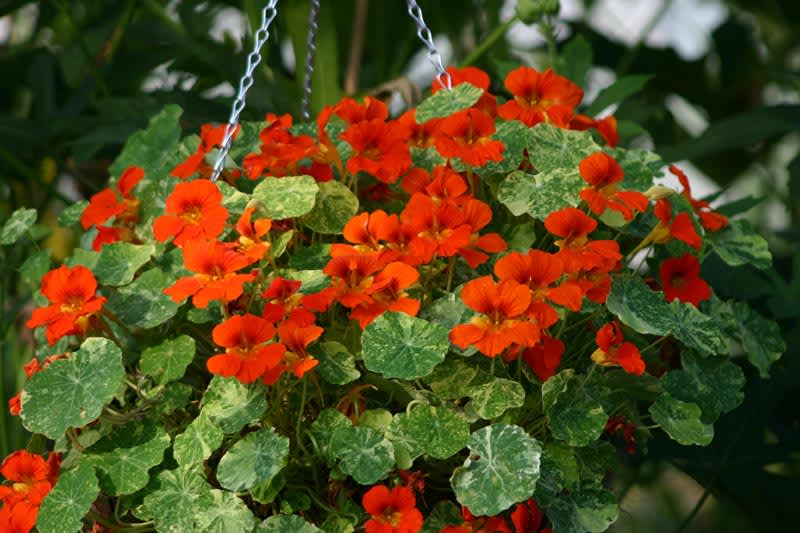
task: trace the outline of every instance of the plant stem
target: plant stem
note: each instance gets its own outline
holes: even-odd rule
[[[513,15],[510,19],[493,30],[479,45],[475,47],[461,63],[460,67],[468,66],[474,63],[494,45],[508,30],[517,20],[517,16]]]

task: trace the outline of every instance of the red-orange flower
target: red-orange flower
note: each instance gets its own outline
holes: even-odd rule
[[[694,255],[688,253],[678,258],[667,259],[660,265],[659,273],[665,297],[670,302],[676,299],[685,303],[690,303],[696,306],[701,302],[710,298],[712,294],[710,286],[700,276],[700,263]]]
[[[453,114],[443,119],[439,127],[438,135],[435,144],[437,150],[444,158],[460,158],[465,164],[476,167],[480,167],[491,161],[501,161],[505,146],[501,141],[492,139],[491,135],[495,133],[496,129],[494,121],[491,116],[475,108],[469,108]]]
[[[366,95],[362,104],[353,99],[348,97],[344,98],[333,107],[333,113],[341,118],[351,125],[366,121],[375,120],[386,121],[389,116],[389,111],[387,105],[382,101]]]
[[[210,373],[227,377],[234,376],[242,383],[250,383],[258,379],[269,369],[276,367],[284,354],[285,349],[283,345],[269,342],[275,334],[275,327],[266,319],[247,313],[248,314],[234,316],[215,327],[212,332],[212,338],[216,344],[225,348],[225,353],[212,356],[207,362],[207,367]]]
[[[552,213],[545,218],[544,225],[549,232],[563,238],[554,242],[560,249],[557,255],[563,260],[566,272],[573,272],[600,267],[604,267],[609,271],[622,258],[617,241],[607,240],[590,241],[588,235],[596,229],[598,223],[577,208],[568,207]]]
[[[617,122],[615,116],[608,116],[602,119],[594,119],[585,115],[579,114],[573,116],[569,122],[568,128],[572,130],[584,131],[590,129],[595,129],[605,141],[608,146],[613,148],[619,143],[619,135],[617,129]]]
[[[267,120],[269,124],[259,133],[260,145],[260,152],[248,154],[245,158],[242,165],[249,179],[255,179],[266,173],[275,176],[281,176],[297,174],[300,161],[315,156],[319,149],[313,138],[308,135],[293,135],[290,130],[292,119],[290,115],[286,114],[279,117],[273,114],[267,114]]]
[[[488,260],[489,255],[505,251],[508,245],[499,233],[487,233],[480,236],[479,231],[491,222],[492,216],[492,211],[489,205],[476,199],[468,197],[462,206],[465,222],[471,229],[468,245],[459,249],[458,253],[468,263],[471,268],[475,268]]]
[[[420,148],[428,148],[434,145],[438,133],[438,129],[442,119],[438,118],[430,119],[422,124],[417,124],[415,116],[415,109],[411,109],[396,119],[396,123],[404,127],[407,133],[409,146]]]
[[[648,199],[644,194],[633,191],[618,191],[617,188],[624,175],[622,168],[615,159],[603,152],[595,152],[581,161],[579,168],[581,175],[590,186],[580,191],[580,197],[587,202],[591,211],[599,216],[607,208],[621,213],[626,220],[632,220],[635,211],[641,212],[646,211],[648,204]]]
[[[353,149],[353,153],[347,163],[347,169],[352,175],[362,171],[368,173],[383,183],[394,183],[411,165],[411,158],[407,142],[408,132],[400,124],[384,122],[381,118],[357,122],[341,133],[340,137],[349,143]]]
[[[555,375],[565,349],[564,343],[558,339],[544,335],[541,342],[535,346],[526,349],[522,354],[524,360],[542,382]]]
[[[296,312],[278,326],[278,336],[286,349],[281,360],[277,366],[267,371],[261,379],[267,385],[273,385],[284,372],[292,372],[297,379],[301,379],[306,373],[317,365],[319,361],[308,353],[308,346],[322,335],[324,329],[313,324],[313,317],[305,313]]]
[[[276,276],[273,280],[268,288],[261,294],[261,298],[264,302],[264,307],[262,313],[263,317],[272,322],[276,322],[280,321],[300,303],[302,295],[298,293],[301,286],[301,282],[284,278],[280,276]]]
[[[331,288],[323,290],[332,294],[339,303],[346,307],[351,308],[372,303],[373,299],[365,291],[373,284],[374,276],[383,266],[375,255],[357,255],[343,255],[332,258],[322,271],[332,278]]]
[[[91,324],[92,317],[100,311],[107,298],[100,296],[96,296],[97,282],[91,271],[86,267],[79,265],[71,268],[63,264],[62,266],[47,273],[42,279],[41,291],[52,305],[35,309],[26,325],[31,329],[42,325],[46,326],[46,335],[51,346],[63,336],[75,334],[85,334]]]
[[[361,305],[353,309],[350,314],[350,318],[357,320],[362,329],[383,313],[387,311],[402,312],[415,317],[420,307],[420,301],[408,297],[405,289],[414,284],[419,279],[419,274],[416,269],[402,262],[392,262],[380,271],[375,277],[372,284],[364,292],[372,298],[371,303]]]
[[[205,308],[212,299],[227,302],[237,299],[243,293],[243,284],[254,279],[254,274],[237,274],[235,273],[253,262],[250,258],[217,241],[188,241],[183,248],[184,266],[195,275],[180,278],[170,287],[163,291],[178,303],[191,296],[194,307]]]
[[[28,533],[34,528],[38,514],[38,508],[25,502],[20,502],[15,505],[4,505],[0,510],[0,531],[7,533]]]
[[[673,217],[672,207],[668,199],[662,198],[655,203],[654,210],[655,216],[659,219],[659,223],[642,242],[664,243],[674,238],[679,240],[694,248],[699,250],[702,244],[702,240],[693,223],[690,215],[686,212],[680,212]]]
[[[222,144],[227,124],[221,124],[217,126],[210,124],[205,124],[201,126],[200,139],[196,151],[172,170],[171,175],[182,179],[186,179],[191,177],[197,173],[204,177],[209,177],[214,169],[205,162],[206,154],[212,150],[213,148]],[[238,124],[233,133],[232,140],[238,133],[240,128]]]
[[[6,457],[0,467],[0,474],[12,483],[0,485],[0,501],[7,506],[15,506],[22,502],[34,507],[38,512],[38,507],[55,484],[58,477],[61,461],[61,454],[51,452],[46,461],[42,456],[31,453],[26,450],[18,450]]]
[[[401,222],[413,236],[409,245],[411,254],[423,258],[423,263],[429,262],[434,254],[443,257],[449,257],[455,255],[461,249],[469,245],[472,232],[472,228],[466,221],[464,214],[457,206],[447,202],[437,205],[431,197],[418,193],[413,195],[400,216]]]
[[[204,179],[177,184],[166,200],[166,214],[158,217],[154,222],[153,231],[155,239],[163,242],[174,236],[174,243],[180,247],[184,246],[188,241],[196,239],[214,239],[223,231],[228,215],[228,210],[222,206],[222,194],[217,186],[209,180]]]
[[[511,519],[515,529],[514,530],[515,533],[552,533],[552,527],[541,528],[544,519],[544,515],[533,498],[528,500],[524,503],[517,504],[511,514]]]
[[[542,73],[533,68],[523,66],[509,72],[505,80],[505,85],[515,98],[498,107],[498,114],[508,120],[517,119],[530,127],[541,122],[549,122],[560,127],[566,127],[575,107],[582,101],[583,91],[576,85],[567,79],[556,74],[550,69]]]
[[[523,346],[533,346],[540,340],[540,329],[534,324],[526,320],[524,315],[530,304],[531,299],[530,292],[523,286],[512,280],[506,280],[496,283],[489,275],[472,280],[464,285],[461,294],[462,300],[467,306],[481,314],[475,317],[467,324],[456,325],[450,333],[451,342],[462,349],[473,345],[486,356],[493,357],[501,353],[513,343]]]
[[[102,224],[114,216],[119,219],[136,218],[139,202],[131,194],[133,189],[141,180],[145,176],[142,168],[135,166],[129,166],[122,174],[117,181],[116,190],[109,188],[102,190],[91,197],[89,203],[82,213],[80,219],[81,225],[85,229]]]
[[[255,208],[249,206],[242,214],[236,225],[236,229],[240,236],[237,242],[238,246],[238,251],[255,261],[261,260],[265,254],[269,252],[270,248],[270,243],[261,239],[268,234],[272,226],[272,222],[267,219],[259,219],[252,223],[251,219]]]
[[[472,107],[476,108],[492,116],[496,115],[496,100],[495,96],[489,93],[490,79],[488,74],[484,71],[478,68],[470,66],[462,67],[448,66],[446,69],[450,75],[452,88],[463,83],[468,83],[483,90],[481,97]],[[438,79],[434,79],[431,86],[431,92],[434,94],[443,88],[439,82]]]
[[[598,348],[591,356],[592,360],[602,366],[621,366],[628,373],[635,375],[642,375],[645,370],[645,364],[638,349],[633,343],[625,342],[619,325],[615,320],[601,327],[596,334],[596,341]]]
[[[474,516],[467,507],[462,507],[461,511],[463,523],[459,525],[453,525],[447,526],[441,529],[440,533],[512,533],[507,523],[503,517],[499,516],[485,517],[487,516]]]
[[[413,491],[403,486],[398,486],[391,489],[383,485],[375,485],[362,496],[362,505],[367,513],[371,515],[364,525],[366,533],[416,533],[422,528],[423,520],[422,514],[416,507],[416,501]]]
[[[729,222],[727,217],[712,210],[710,206],[709,202],[693,198],[691,188],[687,177],[683,171],[674,165],[669,165],[669,171],[676,176],[683,187],[682,195],[689,201],[696,214],[700,217],[701,224],[706,230],[714,232],[719,230],[727,226]]]

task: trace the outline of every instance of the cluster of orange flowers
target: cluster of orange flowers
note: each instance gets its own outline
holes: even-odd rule
[[[61,455],[57,453],[49,453],[47,460],[40,456],[24,450],[12,452],[0,465],[0,474],[6,479],[8,483],[0,485],[0,501],[3,505],[0,509],[0,531],[11,533],[26,533],[34,528],[41,503],[56,483],[59,473],[61,462]]]

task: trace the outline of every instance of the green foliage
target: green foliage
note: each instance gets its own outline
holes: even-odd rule
[[[18,241],[25,233],[30,231],[36,221],[38,214],[36,209],[20,208],[11,214],[0,229],[0,245],[11,245]]]
[[[49,492],[42,502],[36,521],[37,528],[41,531],[57,533],[74,533],[82,530],[82,519],[87,512],[99,493],[100,489],[93,469],[89,464],[81,463],[73,470],[61,472],[55,487]]]
[[[400,423],[403,430],[419,445],[423,452],[437,459],[447,459],[463,449],[467,444],[469,437],[469,425],[464,418],[452,410],[445,407],[436,407],[425,405],[419,405],[411,410]]]
[[[697,404],[676,399],[669,394],[662,394],[650,408],[650,412],[654,421],[673,439],[684,445],[706,445],[710,443],[714,435],[713,426],[705,423],[701,420],[702,412]]]
[[[305,225],[317,233],[330,234],[340,234],[345,225],[358,211],[359,203],[358,198],[352,193],[348,187],[337,181],[330,181],[318,184],[319,189],[314,207],[303,219]]]
[[[227,451],[220,461],[217,472],[217,478],[223,488],[236,492],[251,488],[272,479],[276,475],[286,466],[289,450],[289,439],[279,435],[271,427],[256,432],[248,434]]]
[[[140,359],[140,367],[143,372],[155,378],[158,383],[162,384],[182,378],[188,366],[194,357],[196,348],[194,339],[186,335],[182,335],[173,339],[168,339],[158,345],[147,348],[142,353]]]
[[[480,89],[468,83],[462,83],[449,90],[440,90],[419,104],[416,108],[415,117],[417,123],[422,124],[432,119],[446,117],[464,109],[468,108],[477,102],[483,91]]]
[[[264,394],[264,387],[258,383],[250,385],[244,385],[234,378],[224,378],[216,375],[209,384],[201,401],[202,413],[219,426],[226,434],[235,433],[247,424],[256,422],[267,408],[267,404]]]
[[[394,465],[394,450],[392,445],[381,433],[367,427],[342,426],[334,430],[331,438],[330,447],[331,454],[339,460],[339,467],[344,473],[349,475],[358,483],[364,485],[371,485],[385,477]]]
[[[219,448],[223,441],[224,433],[207,415],[201,414],[190,423],[181,434],[175,436],[173,446],[173,455],[178,464],[182,466],[199,463],[209,458],[213,452]]]
[[[266,211],[269,218],[277,220],[297,217],[308,214],[314,207],[317,195],[320,189],[313,177],[309,176],[293,176],[280,178],[268,177],[261,181],[253,191],[253,198],[259,201]]]
[[[389,378],[413,379],[423,377],[429,374],[437,364],[444,360],[449,344],[447,330],[437,324],[433,323],[401,313],[385,313],[373,321],[364,331],[362,340],[364,364],[371,371],[380,373]]]
[[[506,206],[513,215],[517,216],[527,214],[541,221],[555,210],[577,206],[579,202],[579,193],[585,184],[579,173],[575,170],[559,169],[541,172],[537,174],[530,174],[523,171],[514,171],[499,185],[497,195],[498,201]]]

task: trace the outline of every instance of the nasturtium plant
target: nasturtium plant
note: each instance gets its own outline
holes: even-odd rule
[[[129,140],[110,169],[109,187],[64,211],[58,223],[83,229],[82,245],[63,261],[39,251],[22,264],[22,281],[39,289],[28,325],[38,340],[37,357],[24,366],[28,381],[8,405],[30,431],[56,443],[48,458],[23,450],[8,457],[0,470],[10,481],[0,493],[3,506],[42,531],[76,531],[93,527],[142,531],[453,532],[468,531],[604,531],[618,518],[618,501],[602,482],[617,465],[616,447],[642,455],[653,437],[701,447],[713,441],[715,421],[743,402],[746,375],[767,376],[786,348],[776,325],[743,302],[720,298],[702,271],[711,256],[729,265],[767,268],[772,260],[764,241],[746,222],[730,219],[691,192],[689,177],[648,150],[619,146],[616,118],[581,114],[582,89],[553,70],[511,68],[496,95],[485,71],[450,67],[451,90],[435,82],[429,97],[394,119],[382,100],[345,98],[324,108],[315,121],[295,126],[291,116],[268,114],[264,121],[240,123],[218,180],[211,176],[226,124],[206,124],[197,132],[181,130],[181,108],[170,104]],[[22,208],[0,228],[0,245],[11,245],[36,227],[37,212]],[[647,78],[627,76],[601,95],[601,104],[637,90]],[[575,44],[559,62],[575,80],[586,75]],[[680,191],[653,184],[665,171],[679,178]],[[19,465],[31,465],[33,476],[19,476]]]

